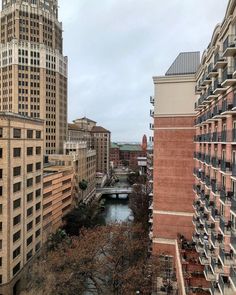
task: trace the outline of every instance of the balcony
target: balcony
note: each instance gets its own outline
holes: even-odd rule
[[[215,280],[215,276],[209,265],[206,265],[204,269],[204,274],[207,281],[213,281]]]
[[[214,168],[218,168],[219,166],[219,161],[217,157],[212,157],[212,162],[211,160],[212,165]]]
[[[209,87],[207,91],[207,100],[210,101],[218,97],[218,95],[214,94],[213,88],[211,87]]]
[[[215,274],[218,273],[222,272],[223,270],[222,264],[221,264],[219,259],[218,262],[215,258],[211,258],[211,262],[210,265],[212,270]]]
[[[154,110],[150,110],[150,116],[154,118]]]
[[[214,81],[214,89],[213,94],[215,95],[224,93],[227,89],[228,88],[224,88],[222,85],[222,81],[221,81],[217,79]]]
[[[219,255],[220,259],[224,266],[229,266],[234,265],[234,255],[232,250],[229,252],[225,252],[222,248],[221,246],[219,250]]]
[[[200,94],[201,92],[201,90],[198,84],[197,86],[196,84],[195,89],[195,94]]]
[[[210,263],[210,259],[206,257],[205,253],[204,253],[199,256],[199,260],[202,265],[209,265]]]
[[[230,172],[231,168],[230,162],[226,162],[223,158],[221,161],[221,165],[220,166],[221,171],[226,172]],[[225,141],[221,140],[223,141],[221,142],[227,142]]]
[[[236,201],[235,197],[236,196],[232,197],[231,202],[231,209],[230,207],[231,211],[233,211],[236,215]]]
[[[223,218],[221,216],[220,218],[220,230],[221,230],[223,234],[227,235],[231,235],[231,221],[225,222]]]
[[[233,101],[225,99],[224,101],[223,99],[222,106],[222,113],[227,112],[233,111],[232,110],[233,106],[234,108]]]
[[[219,234],[217,235],[216,233],[212,232],[211,237],[211,243],[215,249],[217,247],[223,242],[223,235]]]
[[[217,69],[215,69],[212,62],[210,65],[209,63],[208,70],[208,77],[211,78],[215,77],[219,74],[218,73]]]
[[[228,87],[232,86],[236,84],[236,78],[234,78],[233,74],[235,70],[234,67],[229,67],[225,66],[227,67],[223,70],[222,87]]]
[[[229,35],[225,40],[223,43],[223,56],[226,57],[234,56],[236,53],[236,36],[234,35]]]
[[[152,96],[150,96],[150,102],[153,106],[155,103],[155,98]]]
[[[230,243],[232,248],[236,251],[236,235],[232,235],[230,239]]]
[[[213,115],[212,113],[213,119],[215,119],[220,118],[221,112],[222,114],[222,110],[221,106],[216,105],[215,107],[214,105],[213,111]]]
[[[214,208],[212,208],[211,212],[212,218],[216,221],[220,220],[219,219],[219,213],[218,209]]]
[[[215,54],[214,61],[214,69],[218,69],[223,68],[227,65],[227,61],[225,57],[223,57],[222,52],[219,52]]]
[[[220,291],[218,283],[214,282],[212,282],[210,290],[211,294],[212,295],[222,295],[221,291]]]
[[[230,278],[231,282],[235,289],[236,287],[236,269],[233,267],[231,267],[230,272]]]

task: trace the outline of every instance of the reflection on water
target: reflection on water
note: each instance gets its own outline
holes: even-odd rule
[[[129,221],[132,217],[131,211],[128,206],[128,202],[127,197],[126,195],[125,195],[122,196],[121,194],[120,199],[115,199],[116,196],[111,196],[111,198],[107,198],[105,205],[104,216],[106,223],[106,224],[116,222],[125,222]]]

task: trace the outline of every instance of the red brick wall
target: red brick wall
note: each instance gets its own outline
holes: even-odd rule
[[[193,188],[194,179],[193,174],[194,160],[193,162],[194,143],[193,138],[195,134],[194,125],[194,116],[190,117],[175,117],[155,118],[154,125],[155,128],[154,135],[154,210],[164,211],[168,211],[173,214],[154,214],[153,229],[154,237],[159,238],[176,239],[178,233],[184,234],[187,238],[191,238],[193,230],[192,220],[192,216],[184,216],[174,215],[174,211],[188,213],[193,213],[193,209],[192,205],[194,197]],[[157,128],[164,128],[162,129],[155,129]]]

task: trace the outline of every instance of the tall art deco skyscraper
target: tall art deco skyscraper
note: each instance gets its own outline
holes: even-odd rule
[[[58,20],[58,0],[2,0],[0,40],[0,111],[8,111],[28,116],[45,120],[45,154],[61,153],[63,150],[63,143],[66,139],[67,121],[67,57],[63,57],[62,25]]]

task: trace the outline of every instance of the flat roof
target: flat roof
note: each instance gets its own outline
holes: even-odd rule
[[[44,123],[44,120],[43,120],[39,118],[35,118],[27,116],[22,115],[17,113],[9,112],[0,112],[0,118],[3,117],[14,118],[22,120],[35,121],[33,122],[42,123],[40,124]]]

